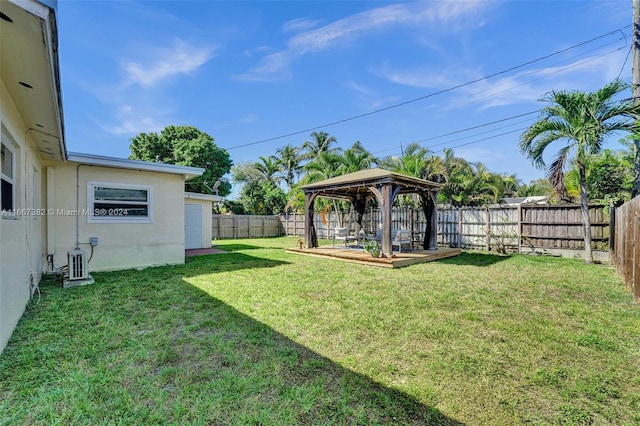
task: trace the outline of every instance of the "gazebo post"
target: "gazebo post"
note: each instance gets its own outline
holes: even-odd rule
[[[429,196],[431,197],[433,205],[433,211],[431,217],[431,232],[429,238],[429,250],[437,250],[437,227],[438,219],[437,221],[438,209],[438,201],[437,192],[429,191]]]
[[[426,221],[424,238],[422,244],[423,249],[428,250],[437,250],[437,193],[432,190],[429,190],[418,193],[421,199],[423,212],[425,216]]]
[[[385,255],[392,256],[392,228],[391,230],[392,216],[393,193],[391,184],[386,184],[382,186],[382,204],[381,208],[383,229],[382,227],[381,251]]]
[[[304,234],[306,248],[313,248],[318,247],[317,236],[315,229],[314,220],[314,203],[317,193],[307,192],[305,195],[305,236]]]

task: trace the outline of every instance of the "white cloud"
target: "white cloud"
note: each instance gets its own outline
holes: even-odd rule
[[[274,53],[264,58],[259,66],[240,76],[240,80],[251,81],[274,81],[282,79],[288,76],[287,68],[290,60],[290,55],[285,51]]]
[[[479,104],[483,109],[492,107],[510,105],[525,102],[534,102],[538,100],[546,93],[552,90],[595,90],[617,76],[622,65],[619,57],[603,56],[594,56],[579,60],[563,66],[556,66],[540,68],[493,80],[483,80],[462,89],[464,93],[458,103],[471,104]]]
[[[192,46],[178,39],[173,46],[165,48],[153,49],[151,52],[151,57],[143,63],[139,61],[125,61],[123,67],[127,76],[127,82],[130,84],[136,84],[146,87],[150,87],[162,81],[177,75],[184,74],[189,74],[195,71],[204,64],[212,57],[214,49],[211,47],[200,47]]]
[[[247,124],[249,124],[254,123],[258,121],[258,116],[255,114],[248,114],[240,118],[240,123]]]
[[[294,19],[285,23],[282,27],[282,31],[286,33],[289,32],[298,32],[310,30],[318,25],[319,21],[315,21],[307,19],[301,18],[297,18],[299,19]]]
[[[136,135],[143,132],[147,133],[152,132],[160,132],[167,124],[158,120],[157,116],[162,114],[162,112],[154,111],[142,111],[129,104],[118,107],[115,113],[115,120],[118,124],[106,125],[101,123],[97,118],[92,118],[103,130],[109,133],[119,135]]]
[[[245,56],[249,58],[259,54],[263,54],[270,51],[271,49],[270,47],[266,46],[260,46],[260,47],[252,49],[248,49],[243,52]]]
[[[283,78],[274,74],[286,71],[291,61],[298,57],[308,54],[324,51],[364,37],[369,34],[398,27],[416,27],[435,23],[446,24],[449,29],[453,30],[456,26],[457,20],[465,18],[470,14],[477,12],[484,8],[489,3],[476,0],[463,1],[403,3],[372,9],[338,20],[318,28],[302,32],[289,38],[285,49],[264,58],[260,64],[239,77],[242,79],[256,81],[265,81]],[[298,24],[307,22],[303,20],[295,20],[285,24],[285,29],[290,30]]]
[[[368,88],[358,83],[351,81],[344,84],[346,88],[347,88],[358,93],[358,94],[370,96],[372,91]]]
[[[472,79],[472,74],[464,71],[459,70],[454,73],[449,70],[444,70],[436,72],[427,68],[422,68],[410,70],[392,70],[385,64],[379,69],[369,71],[374,75],[390,82],[405,86],[420,88],[432,88],[443,89],[457,85],[461,81],[465,81],[467,78]]]
[[[479,105],[481,109],[527,102],[535,102],[551,90],[593,90],[617,77],[620,72],[626,52],[620,51],[610,54],[598,55],[576,60],[565,65],[531,69],[486,79],[478,71],[469,69],[445,70],[434,71],[426,68],[410,70],[391,70],[386,65],[371,73],[396,84],[417,88],[432,89],[432,93],[453,88],[450,92],[451,96],[446,100],[439,96],[433,100],[438,100],[442,108],[449,110],[468,105]],[[465,85],[468,81],[473,83]]]

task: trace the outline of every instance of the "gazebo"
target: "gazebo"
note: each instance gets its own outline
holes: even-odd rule
[[[356,234],[361,227],[367,201],[375,196],[379,205],[382,217],[382,231],[381,248],[384,255],[392,255],[392,206],[397,196],[401,194],[417,194],[420,198],[423,211],[427,220],[423,235],[422,246],[424,250],[437,250],[437,195],[442,186],[437,183],[377,168],[372,168],[348,174],[301,186],[305,196],[305,248],[312,248],[319,247],[314,222],[314,205],[316,197],[323,197],[350,201],[356,212]]]

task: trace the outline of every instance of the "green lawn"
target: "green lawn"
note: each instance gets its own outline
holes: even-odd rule
[[[576,260],[526,256],[501,257],[479,253],[466,253],[454,258],[392,270],[284,253],[283,247],[295,247],[297,238],[217,241],[215,245],[231,253],[188,258],[186,265],[94,274],[96,285],[64,290],[59,283],[43,282],[41,302],[32,302],[0,360],[0,424],[309,424],[536,424],[640,424],[640,312],[613,269]]]

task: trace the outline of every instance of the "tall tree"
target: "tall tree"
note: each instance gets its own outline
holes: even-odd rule
[[[280,148],[276,151],[276,156],[281,166],[282,170],[285,174],[284,179],[290,191],[295,184],[296,177],[297,178],[302,170],[301,164],[303,157],[300,153],[300,149],[289,144],[284,147]]]
[[[439,194],[439,199],[442,203],[449,204],[456,206],[461,206],[468,205],[467,201],[469,197],[466,192],[469,187],[468,178],[473,172],[471,165],[465,160],[459,157],[456,157],[452,149],[445,149],[442,160],[443,172],[442,177],[444,185]]]
[[[551,185],[548,179],[543,178],[539,179],[533,180],[528,184],[523,184],[518,187],[515,196],[521,197],[538,196],[549,196],[550,198],[555,195],[555,191]]]
[[[252,214],[276,214],[282,212],[286,203],[286,195],[279,185],[279,180],[282,179],[281,170],[281,166],[277,158],[274,156],[265,157],[261,156],[258,162],[250,163],[240,163],[232,168],[232,178],[235,183],[242,184],[239,200],[244,208],[245,212]]]
[[[159,133],[142,133],[132,138],[130,146],[130,159],[149,161],[156,161],[164,163],[205,168],[203,176],[186,181],[185,187],[187,191],[202,193],[210,193],[210,187],[214,185],[216,181],[221,180],[221,184],[218,189],[218,193],[223,196],[230,193],[231,185],[221,178],[229,172],[233,163],[227,151],[216,146],[213,137],[192,126],[168,126]]]
[[[630,151],[613,151],[609,149],[605,149],[600,154],[590,155],[587,163],[586,178],[586,184],[589,196],[589,200],[617,206],[630,199],[634,179],[633,174],[633,153]],[[579,187],[578,176],[578,169],[575,167],[567,173],[565,180],[568,188],[577,192]]]
[[[304,142],[301,148],[306,151],[306,159],[312,160],[322,153],[329,153],[336,154],[340,149],[336,147],[331,148],[332,145],[337,143],[337,139],[323,131],[310,133],[311,139]]]
[[[342,155],[339,159],[340,164],[338,168],[338,174],[345,174],[355,172],[362,170],[369,169],[376,161],[375,157],[370,152],[363,148],[360,142],[356,142],[352,147],[344,151]]]
[[[417,143],[412,143],[401,150],[401,156],[397,157],[396,156],[388,157],[380,161],[380,166],[395,172],[411,176],[422,178],[424,177],[426,167],[430,157],[431,152]]]
[[[277,158],[273,156],[266,157],[260,156],[258,162],[254,163],[254,168],[258,171],[261,178],[260,180],[266,181],[273,185],[277,185],[279,180],[283,178],[279,173],[281,172],[281,168]]]
[[[314,160],[306,164],[304,167],[307,173],[304,179],[305,183],[312,183],[331,178],[340,175],[339,169],[341,164],[340,161],[340,156],[331,152],[321,152]],[[336,214],[339,212],[338,203],[334,198],[331,202],[335,210]],[[318,200],[317,206],[320,208],[324,202],[323,200]],[[338,219],[340,227],[342,224],[340,215],[337,215]]]
[[[546,167],[543,155],[548,146],[555,142],[564,143],[547,169],[547,174],[552,184],[559,193],[566,193],[564,182],[564,169],[572,153],[578,172],[580,195],[581,213],[584,231],[585,255],[585,263],[592,263],[591,231],[586,180],[587,159],[589,154],[595,154],[600,152],[606,137],[617,131],[626,131],[633,132],[638,130],[636,120],[640,111],[640,105],[636,105],[628,100],[617,100],[615,96],[628,89],[629,85],[620,80],[616,80],[594,92],[568,91],[551,91],[541,99],[548,104],[542,111],[537,121],[524,132],[520,141],[520,150],[539,168]]]

